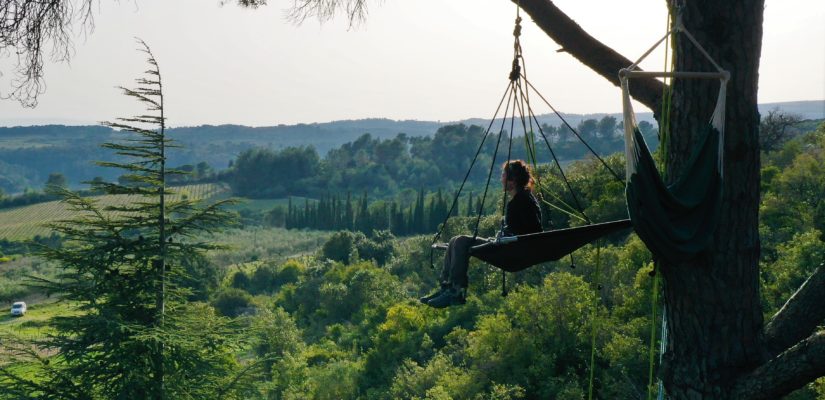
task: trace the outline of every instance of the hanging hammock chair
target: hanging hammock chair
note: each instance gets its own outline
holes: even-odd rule
[[[673,263],[688,260],[704,250],[712,240],[717,226],[722,197],[723,161],[726,89],[730,74],[718,65],[677,19],[674,28],[633,64],[619,73],[622,90],[625,138],[626,168],[626,196],[628,211],[636,233],[656,257]],[[662,179],[637,124],[629,93],[630,78],[661,77],[699,79],[718,79],[720,83],[715,109],[708,125],[696,127],[694,134],[696,143],[684,169],[684,173],[667,186]],[[710,62],[717,72],[653,72],[637,70],[637,65],[673,32],[684,34]]]

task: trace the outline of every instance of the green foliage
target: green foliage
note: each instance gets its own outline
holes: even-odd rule
[[[763,198],[760,207],[760,235],[762,239],[763,261],[776,261],[779,244],[790,241],[796,233],[818,228],[821,233],[825,227],[820,217],[825,216],[825,208],[821,199],[825,198],[825,123],[821,123],[816,131],[800,135],[789,141],[776,151],[765,155],[762,176],[767,178],[762,185]]]
[[[323,246],[321,250],[322,256],[327,259],[344,263],[348,263],[356,251],[355,242],[360,238],[356,235],[361,235],[362,238],[364,234],[356,234],[346,231],[342,231],[332,235],[328,241]]]
[[[250,307],[252,298],[250,294],[243,290],[235,288],[225,288],[217,293],[211,303],[223,316],[230,317],[236,317],[246,312]]]
[[[383,265],[387,263],[393,255],[395,251],[393,243],[394,236],[388,231],[374,231],[372,237],[368,238],[363,234],[359,232],[340,231],[332,235],[328,241],[324,244],[321,250],[322,257],[330,260],[344,263],[348,263],[357,259],[369,260],[373,260],[379,265]]]
[[[281,197],[287,195],[320,197],[327,193],[366,192],[379,196],[394,195],[402,188],[420,188],[433,190],[440,186],[456,187],[465,177],[485,133],[481,126],[457,124],[442,126],[430,137],[410,137],[401,133],[394,138],[383,139],[364,134],[355,140],[330,150],[322,160],[312,147],[293,147],[278,151],[262,148],[244,151],[233,164],[230,180],[237,194],[250,197]],[[615,118],[607,116],[600,120],[586,119],[578,125],[581,135],[601,154],[610,154],[622,151],[623,138],[617,127]],[[557,135],[554,145],[556,155],[561,162],[586,158],[588,149],[577,141],[566,127],[548,127],[548,133]],[[484,142],[476,164],[469,176],[471,186],[481,185],[487,178],[487,166],[491,163],[501,164],[504,156],[500,154],[497,160],[492,160],[497,138],[495,134]],[[644,121],[640,126],[646,138],[656,143],[656,128]],[[544,145],[536,145],[537,162],[549,162],[552,158]],[[513,145],[511,159],[528,159],[528,153],[523,145]]]
[[[436,398],[454,399],[459,398],[471,398],[472,394],[480,391],[483,384],[464,368],[453,363],[448,356],[440,353],[432,357],[422,366],[409,359],[405,360],[395,375],[390,390],[390,397],[395,399]],[[496,389],[496,398],[505,399],[518,399],[519,394],[523,395],[524,391],[514,387],[506,388],[499,385]]]
[[[311,187],[311,181],[319,167],[319,156],[313,147],[301,147],[299,148],[289,148],[279,151],[263,148],[258,148],[246,151],[240,154],[234,164],[235,171],[232,175],[231,182],[234,192],[242,196],[255,198],[264,197],[284,197],[289,194],[296,195],[303,195],[307,194],[304,188]]]
[[[808,277],[825,259],[825,242],[820,240],[821,232],[814,230],[797,233],[787,242],[777,246],[777,256],[775,261],[763,263],[761,271],[763,300],[767,303],[764,311],[770,315],[776,312],[784,303]]]
[[[149,64],[147,75],[137,80],[137,90],[122,88],[125,94],[138,100],[148,108],[147,114],[107,124],[127,134],[125,141],[102,144],[128,161],[99,163],[104,166],[123,170],[126,184],[95,182],[94,189],[110,195],[140,196],[140,201],[105,206],[58,186],[51,186],[74,214],[50,226],[67,240],[62,247],[41,247],[40,256],[60,265],[61,271],[55,279],[35,278],[35,283],[47,293],[58,293],[61,299],[78,305],[79,314],[57,315],[48,321],[54,333],[37,345],[56,350],[55,357],[43,358],[29,351],[30,361],[41,369],[38,380],[30,380],[0,366],[0,394],[11,398],[88,399],[132,398],[244,398],[246,388],[240,366],[233,356],[238,342],[230,322],[218,316],[205,304],[185,301],[194,292],[187,286],[187,272],[196,270],[202,253],[217,246],[195,239],[198,235],[218,228],[230,222],[218,203],[202,207],[192,200],[169,201],[166,177],[176,172],[164,168],[169,141],[165,136],[165,121],[160,76],[156,61],[146,45],[141,42]]]

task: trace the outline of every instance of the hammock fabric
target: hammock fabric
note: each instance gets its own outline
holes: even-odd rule
[[[639,72],[633,71],[640,60],[620,73],[623,100],[626,164],[626,196],[629,215],[637,234],[656,257],[672,263],[688,260],[704,250],[713,239],[721,209],[726,88],[729,74],[718,66],[687,31],[682,30],[688,37],[716,67],[717,73],[678,72],[667,74]],[[714,112],[709,125],[695,132],[696,144],[682,175],[670,185],[666,185],[662,180],[647,146],[638,128],[630,99],[628,78],[635,74],[640,76],[655,74],[659,76],[711,79],[720,79],[720,87]]]
[[[683,261],[691,258],[706,248],[712,240],[717,224],[721,202],[721,178],[718,168],[718,148],[719,135],[715,129],[709,128],[704,133],[699,146],[686,167],[686,173],[671,185],[666,186],[660,177],[653,160],[639,130],[634,130],[633,153],[627,158],[636,164],[636,172],[629,176],[626,188],[627,207],[637,234],[656,256],[671,262]]]
[[[617,221],[549,231],[517,236],[515,241],[501,243],[497,242],[492,242],[472,247],[469,251],[471,255],[487,263],[509,272],[517,272],[539,263],[558,260],[585,245],[603,236],[632,227],[630,220],[626,219]]]

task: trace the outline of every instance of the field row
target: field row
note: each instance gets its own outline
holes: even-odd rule
[[[17,240],[24,240],[32,238],[37,235],[46,236],[50,235],[50,229],[43,225],[72,217],[72,213],[68,206],[60,201],[53,201],[9,209],[0,211],[0,239]],[[168,197],[171,201],[184,199],[193,200],[203,200],[211,198],[228,191],[227,186],[220,184],[196,184],[171,188],[174,194]],[[138,196],[132,195],[104,195],[92,197],[102,206],[113,206],[122,205],[144,200]]]

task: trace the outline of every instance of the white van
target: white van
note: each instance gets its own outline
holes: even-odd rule
[[[11,308],[11,315],[14,316],[22,316],[26,313],[27,309],[27,306],[25,302],[14,302]]]

